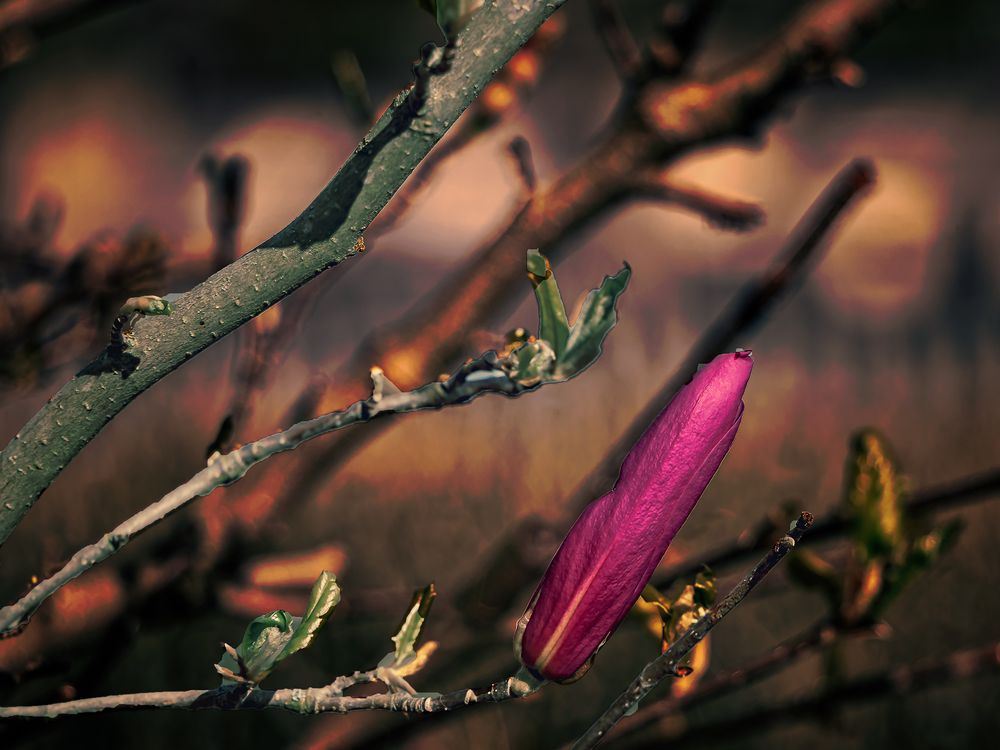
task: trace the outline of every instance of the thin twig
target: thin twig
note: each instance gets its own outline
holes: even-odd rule
[[[238,480],[254,465],[276,454],[290,450],[315,437],[381,416],[467,403],[485,393],[499,393],[511,398],[536,389],[540,384],[527,386],[511,378],[494,351],[464,365],[457,373],[444,381],[431,383],[408,392],[382,392],[381,385],[385,380],[380,371],[373,371],[375,390],[370,398],[355,403],[348,408],[296,424],[285,430],[247,444],[225,455],[217,457],[189,480],[121,524],[94,543],[78,551],[60,571],[37,585],[17,602],[0,610],[0,636],[11,635],[24,626],[40,605],[63,586],[117,552],[133,538],[196,498]]]
[[[711,225],[717,228],[732,231],[747,231],[763,223],[765,216],[764,210],[759,204],[719,195],[704,189],[677,182],[661,170],[656,168],[638,171],[632,178],[632,188],[636,197],[667,202],[689,210],[701,216]]]
[[[208,217],[213,236],[212,272],[217,271],[236,260],[239,247],[239,232],[246,210],[247,179],[250,167],[248,159],[240,155],[233,155],[223,159],[215,153],[208,153],[202,157],[199,167],[206,184],[208,200]]]
[[[1000,494],[1000,466],[986,471],[943,484],[931,486],[917,491],[905,502],[903,511],[907,518],[947,511],[963,505],[985,500]],[[776,523],[773,518],[765,518],[753,529],[741,534],[733,541],[695,559],[671,566],[658,575],[653,584],[659,588],[668,588],[674,581],[694,575],[706,565],[716,571],[744,560],[756,553],[767,545],[773,536]],[[855,522],[840,511],[836,510],[816,520],[810,532],[810,539],[814,544],[839,537],[851,531]]]
[[[657,685],[666,677],[678,675],[678,666],[684,658],[708,633],[719,622],[742,601],[767,574],[796,544],[812,523],[812,515],[803,512],[789,530],[788,534],[777,542],[766,556],[718,603],[703,617],[693,625],[660,656],[648,664],[636,678],[573,746],[574,750],[583,750],[596,746],[618,722],[626,715]]]
[[[671,695],[641,708],[633,720],[627,720],[608,736],[608,740],[617,742],[634,735],[667,716],[687,711],[708,701],[716,699],[764,679],[840,637],[867,636],[880,632],[879,626],[865,625],[852,626],[832,624],[824,620],[742,665],[720,674],[704,677],[693,691],[682,695]],[[810,529],[810,542],[814,541]]]
[[[670,723],[656,738],[644,743],[630,746],[637,750],[641,748],[662,749],[665,742],[688,743],[692,747],[697,742],[706,742],[765,731],[775,726],[821,718],[837,707],[866,702],[885,697],[903,697],[953,682],[1000,671],[1000,643],[992,643],[978,649],[958,651],[938,660],[899,667],[841,682],[834,687],[809,696],[797,698],[784,703],[721,718],[702,724],[688,725],[683,722]]]
[[[478,704],[496,703],[519,698],[531,692],[532,687],[515,676],[492,684],[486,688],[464,689],[442,694],[413,694],[403,691],[392,691],[361,697],[343,695],[343,691],[353,684],[379,682],[378,669],[339,678],[326,687],[267,690],[238,685],[209,690],[165,691],[118,695],[76,700],[44,705],[0,708],[0,718],[54,718],[60,716],[139,708],[154,709],[194,709],[243,710],[282,709],[300,714],[339,713],[368,710],[380,710],[412,714],[442,713]]]
[[[506,150],[514,166],[522,194],[529,198],[534,194],[537,186],[537,178],[530,144],[524,136],[518,135],[510,140]]]

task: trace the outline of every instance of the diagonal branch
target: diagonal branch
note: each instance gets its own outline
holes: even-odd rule
[[[747,231],[763,223],[765,217],[764,211],[758,204],[720,195],[704,189],[675,181],[660,169],[652,168],[638,171],[632,178],[631,187],[636,197],[665,202],[683,207],[703,217],[707,223],[717,228],[735,231]]]
[[[136,333],[139,344],[119,354],[105,353],[60,390],[15,437],[0,456],[0,545],[4,542],[31,506],[59,473],[108,422],[132,400],[177,367],[323,271],[357,254],[357,240],[399,187],[497,71],[565,0],[526,3],[501,0],[479,10],[464,31],[449,70],[431,78],[420,110],[415,112],[406,93],[400,94],[365,137],[334,178],[306,210],[278,234],[181,297],[172,316],[139,323]]]
[[[915,491],[903,506],[908,518],[947,511],[960,506],[986,500],[1000,494],[1000,466],[949,483],[934,485]],[[674,581],[694,575],[706,565],[715,570],[740,562],[759,552],[773,535],[776,524],[774,518],[765,518],[753,528],[741,534],[733,541],[691,561],[676,564],[663,571],[653,583],[659,588],[668,588]],[[816,520],[810,533],[810,539],[815,543],[836,538],[851,531],[855,522],[838,509]]]
[[[709,631],[740,603],[767,574],[796,544],[812,523],[812,515],[803,512],[792,525],[787,535],[774,544],[772,549],[736,586],[728,595],[693,625],[659,657],[648,664],[626,689],[573,746],[573,750],[585,750],[596,746],[621,719],[632,711],[647,694],[666,677],[679,675],[678,669],[682,661],[691,649],[707,635]]]
[[[668,716],[687,711],[709,700],[713,700],[759,681],[790,665],[800,658],[830,644],[838,637],[864,637],[879,633],[888,626],[832,624],[823,620],[803,632],[733,670],[704,678],[692,692],[681,695],[671,695],[642,708],[632,721],[620,724],[617,731],[611,734],[609,739],[616,742],[635,735]],[[810,531],[810,541],[814,540]]]
[[[542,383],[525,384],[510,375],[508,362],[491,352],[466,364],[454,375],[444,381],[431,383],[411,391],[401,392],[389,385],[382,390],[387,381],[377,368],[371,370],[375,390],[370,398],[355,403],[346,409],[301,422],[283,431],[247,444],[223,456],[216,457],[201,471],[154,503],[125,521],[97,541],[75,553],[62,569],[36,586],[17,602],[0,610],[0,637],[12,635],[25,626],[32,615],[43,602],[68,583],[116,553],[136,536],[199,497],[239,480],[254,465],[276,454],[290,450],[315,437],[381,416],[467,403],[485,393],[498,393],[512,397],[537,389]]]
[[[751,733],[766,731],[775,726],[821,718],[836,708],[870,701],[886,697],[903,697],[955,681],[968,679],[982,675],[1000,672],[1000,643],[993,642],[977,649],[958,651],[936,660],[898,667],[844,681],[829,689],[782,703],[729,716],[706,723],[689,725],[681,722],[672,725],[672,729],[649,741],[629,746],[635,748],[663,748],[665,742],[683,742],[700,747],[702,742],[746,736]]]

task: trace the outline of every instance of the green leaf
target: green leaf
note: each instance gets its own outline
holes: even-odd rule
[[[686,585],[672,601],[650,584],[643,589],[640,598],[656,607],[662,623],[662,651],[671,644],[699,619],[705,615],[714,603],[716,598],[716,579],[711,571],[706,570],[697,574],[693,583]]]
[[[568,379],[580,373],[596,360],[601,353],[604,339],[617,322],[616,301],[627,287],[631,273],[630,267],[626,263],[622,270],[613,276],[606,277],[599,288],[591,291],[585,299],[581,310],[571,328],[564,352],[558,359],[555,370],[556,379]]]
[[[903,523],[903,500],[904,486],[890,448],[884,438],[872,430],[863,430],[853,437],[847,466],[846,505],[855,517],[855,532],[859,550],[865,560],[893,557],[906,539]]]
[[[325,622],[333,608],[340,601],[340,590],[333,575],[324,571],[314,584],[305,615],[301,617],[295,617],[285,610],[277,610],[257,617],[248,626],[236,651],[243,663],[244,670],[228,652],[224,654],[218,663],[219,667],[255,684],[261,681],[286,657],[310,645],[319,629]],[[224,679],[222,684],[231,684],[234,680]]]
[[[243,672],[237,662],[226,652],[219,661],[220,666],[233,672],[253,683],[258,683],[268,675],[280,659],[280,655],[292,636],[294,629],[295,618],[285,610],[278,610],[256,617],[247,627],[242,640],[236,650],[246,666]],[[233,681],[224,679],[223,685]]]
[[[538,338],[548,342],[558,359],[564,352],[569,334],[569,327],[564,304],[548,259],[537,250],[527,250],[527,273],[533,287],[538,308],[539,322]]]
[[[334,576],[325,571],[319,576],[312,589],[306,611],[303,617],[299,620],[291,637],[279,656],[279,661],[294,653],[307,647],[312,644],[318,631],[326,622],[335,606],[340,602],[341,592]]]
[[[426,587],[415,592],[410,605],[396,635],[391,638],[395,645],[395,650],[393,656],[393,666],[399,667],[404,665],[415,657],[416,653],[414,647],[419,637],[433,601],[437,594],[433,582]]]
[[[513,351],[515,367],[511,378],[525,386],[533,386],[542,381],[551,379],[556,363],[556,356],[548,342],[541,340],[532,340]]]
[[[696,606],[707,609],[713,605],[717,596],[716,580],[714,574],[707,570],[697,573],[693,587],[693,598]]]

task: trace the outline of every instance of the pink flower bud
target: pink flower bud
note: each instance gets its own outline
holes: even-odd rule
[[[752,369],[749,350],[720,355],[701,369],[655,420],[625,458],[615,489],[588,505],[560,547],[532,598],[515,639],[522,662],[540,677],[559,681],[571,679],[587,667],[592,656],[628,613],[660,561],[666,549],[697,502],[731,446],[743,415],[742,397]]]

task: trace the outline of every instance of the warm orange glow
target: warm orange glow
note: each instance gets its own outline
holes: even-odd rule
[[[274,331],[280,325],[282,314],[280,306],[272,306],[253,319],[252,324],[255,330],[259,334],[266,334]]]
[[[486,87],[481,96],[480,101],[480,106],[493,116],[497,116],[503,114],[514,104],[516,97],[513,89],[507,84],[501,81],[495,81]]]
[[[324,570],[338,575],[342,574],[347,562],[347,554],[340,545],[326,545],[319,548],[292,554],[262,557],[249,561],[244,567],[243,576],[250,585],[265,587],[311,587],[315,580]]]
[[[142,162],[142,146],[124,134],[111,123],[99,118],[86,118],[42,141],[24,164],[23,178],[27,188],[21,195],[22,204],[28,202],[41,190],[49,188],[64,198],[67,208],[60,240],[68,246],[76,245],[104,227],[129,220],[127,216],[138,207],[142,181],[138,178],[135,165]]]
[[[51,599],[51,621],[58,626],[59,632],[70,634],[98,622],[103,622],[122,607],[125,592],[119,579],[113,570],[97,570],[59,590]]]
[[[251,619],[263,613],[281,609],[295,613],[304,612],[308,602],[308,590],[288,592],[261,588],[227,585],[222,587],[219,592],[220,603],[226,612],[241,618]]]
[[[511,80],[517,84],[528,85],[534,84],[537,81],[540,70],[540,59],[538,54],[528,49],[523,49],[510,60],[505,69]]]
[[[836,242],[836,249],[817,272],[817,279],[840,306],[857,314],[891,314],[918,298],[923,289],[929,255],[949,209],[946,184],[921,162],[882,159],[877,162],[879,176],[875,189],[850,222],[845,224]],[[914,144],[915,152],[926,152],[936,144]]]

